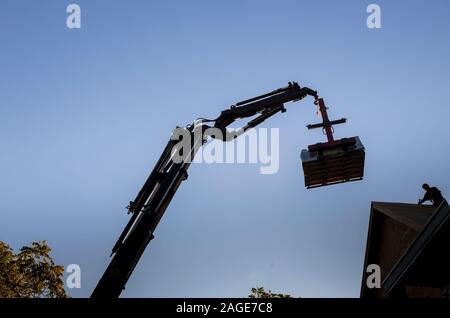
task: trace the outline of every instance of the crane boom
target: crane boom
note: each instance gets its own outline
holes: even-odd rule
[[[173,154],[180,151],[179,146],[179,140],[172,135],[156,164],[134,201],[130,202],[128,209],[132,215],[129,221],[112,250],[113,257],[109,265],[92,293],[91,298],[115,298],[119,297],[135,267],[149,242],[154,238],[154,233],[159,222],[181,183],[188,178],[187,172],[192,160],[173,161]],[[191,137],[191,146],[188,151],[181,155],[186,159],[193,159],[196,153],[206,140],[204,134],[196,134],[200,129],[201,133],[211,126],[206,125],[210,122],[214,122],[214,128],[220,129],[223,133],[223,141],[227,141],[237,137],[228,133],[226,128],[238,119],[246,118],[259,115],[241,129],[241,133],[259,124],[276,113],[285,111],[284,104],[288,102],[298,101],[308,96],[312,96],[318,101],[317,92],[306,87],[301,87],[294,82],[283,88],[237,103],[221,113],[215,120],[198,120],[184,128],[184,132]]]

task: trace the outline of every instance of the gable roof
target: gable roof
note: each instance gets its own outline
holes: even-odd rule
[[[395,253],[402,253],[403,248],[407,248],[406,244],[409,244],[422,229],[432,214],[435,208],[430,205],[421,205],[404,203],[386,202],[372,202],[368,229],[364,262],[364,266],[361,285],[361,297],[365,297],[367,290],[365,282],[367,266],[372,260],[379,250],[378,244],[379,244],[382,231],[382,223],[380,223],[381,217],[384,216],[402,225],[409,230],[400,234],[398,242],[393,243],[397,245]],[[388,262],[394,264],[398,259],[393,259]],[[392,257],[392,253],[390,253],[388,257]],[[398,257],[402,256],[399,254]]]

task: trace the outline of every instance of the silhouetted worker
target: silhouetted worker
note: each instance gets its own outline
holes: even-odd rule
[[[426,192],[424,196],[421,200],[419,200],[418,204],[421,204],[426,201],[432,201],[434,207],[435,206],[439,206],[444,200],[440,190],[439,189],[435,187],[431,187],[427,184],[426,183],[422,185],[422,187]]]

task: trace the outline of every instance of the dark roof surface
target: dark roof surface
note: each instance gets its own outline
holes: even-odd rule
[[[430,217],[436,208],[430,205],[422,205],[401,203],[381,202],[372,202],[372,209],[376,210],[407,226],[417,231],[421,231],[423,227]]]

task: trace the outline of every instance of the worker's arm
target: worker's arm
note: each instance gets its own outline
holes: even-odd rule
[[[427,201],[430,201],[431,199],[431,195],[429,191],[427,191],[422,199],[419,200],[418,204],[421,205],[423,203]]]

